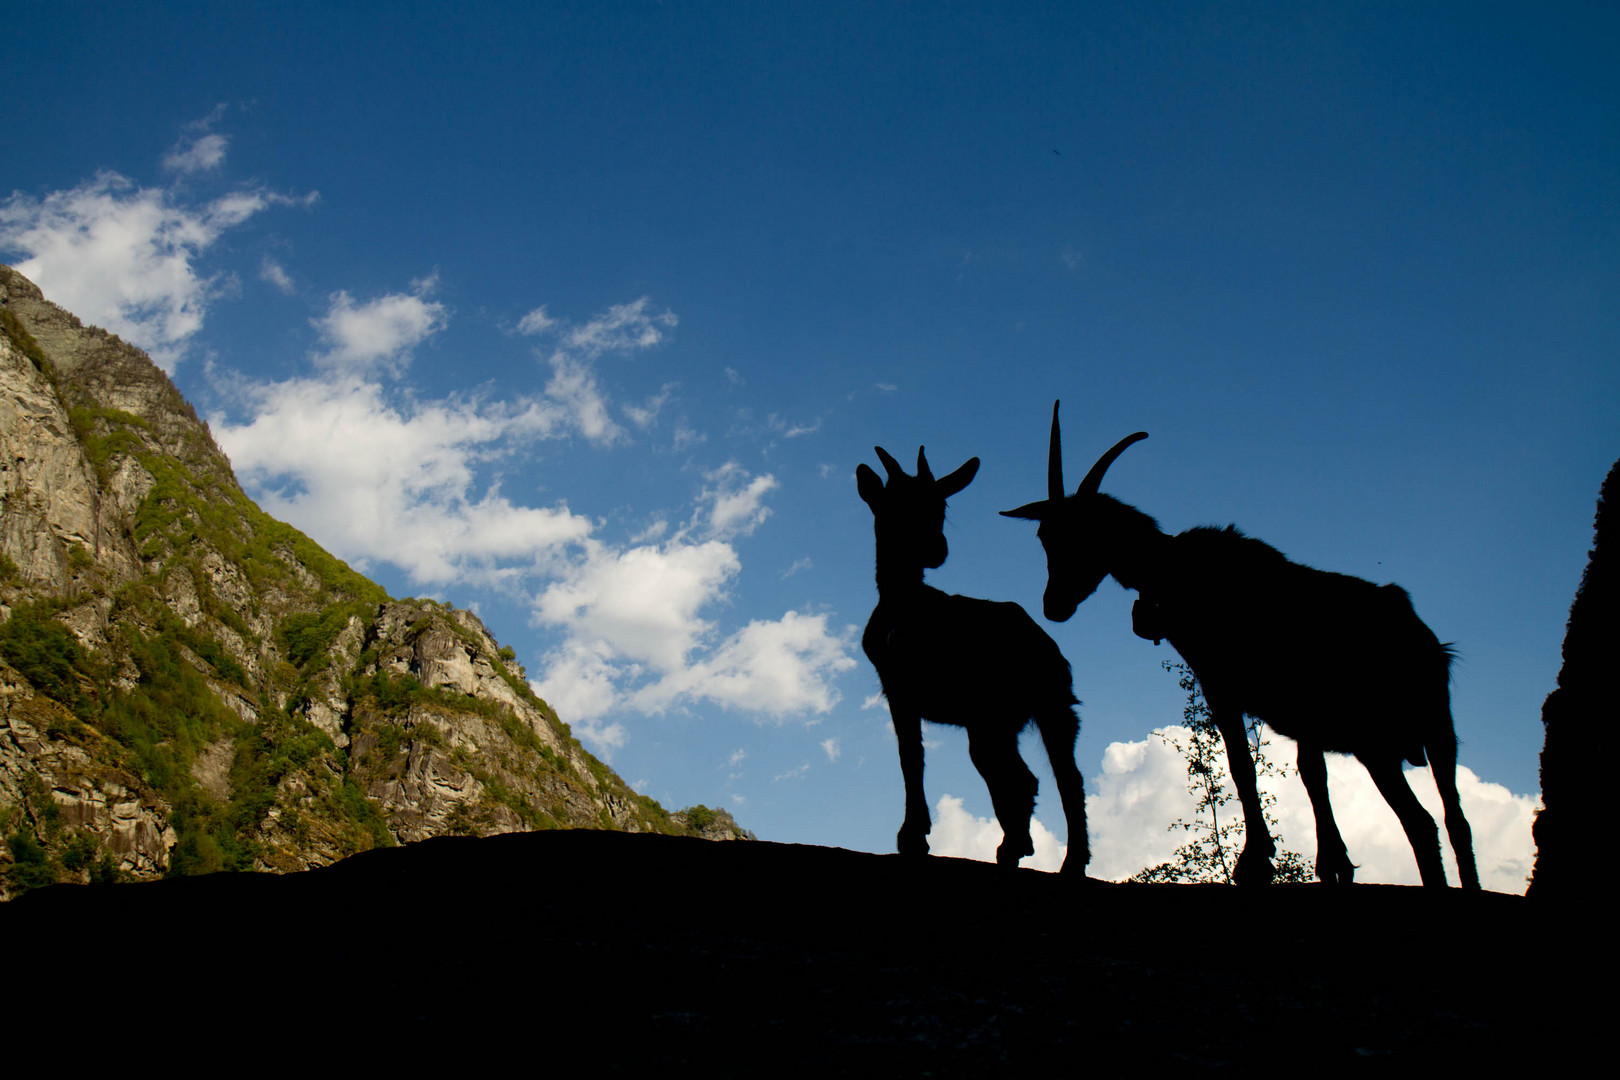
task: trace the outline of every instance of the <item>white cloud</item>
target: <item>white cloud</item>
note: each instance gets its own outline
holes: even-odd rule
[[[538,330],[559,333],[562,347],[592,357],[611,351],[625,351],[650,347],[662,342],[665,330],[678,324],[674,312],[648,313],[649,298],[643,297],[631,303],[611,306],[608,311],[580,326],[565,329],[555,320],[547,320]],[[537,313],[544,319],[544,308],[525,317],[525,324]]]
[[[568,411],[577,430],[588,440],[603,447],[623,440],[624,432],[611,418],[610,405],[595,375],[593,361],[602,354],[649,348],[662,342],[666,330],[679,322],[674,312],[648,313],[649,300],[645,296],[632,303],[611,306],[607,312],[577,327],[550,315],[544,306],[534,308],[520,320],[516,329],[527,336],[556,336],[558,346],[546,360],[553,371],[545,393]],[[623,411],[635,426],[644,430],[651,427],[672,389],[667,386],[643,406],[623,406]]]
[[[0,248],[25,256],[13,265],[56,303],[146,349],[165,371],[172,372],[184,357],[188,340],[201,329],[209,306],[230,285],[230,279],[199,272],[198,261],[227,229],[237,226],[271,205],[293,204],[296,200],[253,189],[238,190],[211,202],[190,205],[164,188],[141,188],[115,172],[105,172],[71,190],[53,192],[38,200],[17,192],[0,205]]]
[[[239,426],[218,415],[209,418],[212,429],[243,482],[268,513],[296,524],[342,557],[356,562],[386,561],[402,567],[417,583],[432,584],[509,579],[588,536],[591,524],[560,503],[547,509],[515,506],[495,487],[474,491],[474,466],[502,453],[513,442],[556,434],[566,418],[543,401],[502,404],[460,401],[390,403],[382,386],[355,374],[339,374],[238,387],[254,417]]]
[[[794,561],[787,569],[779,573],[779,577],[784,580],[794,576],[799,572],[811,569],[813,566],[813,562],[808,556]]]
[[[707,611],[723,601],[742,564],[727,537],[765,519],[759,500],[769,488],[732,466],[708,475],[713,485],[700,492],[691,524],[663,542],[620,547],[589,539],[582,543],[533,602],[534,622],[562,630],[566,643],[546,656],[542,693],[571,702],[571,716],[594,717],[621,710],[652,714],[705,702],[775,720],[828,713],[841,697],[833,683],[856,663],[848,652],[854,629],[831,630],[826,615],[788,611],[776,619],[756,619],[721,639]]]
[[[929,837],[930,851],[936,856],[965,858],[994,863],[996,849],[1003,837],[1003,830],[994,818],[979,818],[965,810],[963,799],[946,794],[941,797],[936,807],[935,820]],[[1031,823],[1031,837],[1034,843],[1035,853],[1020,860],[1020,867],[1055,872],[1061,869],[1067,848],[1036,818]]]
[[[693,526],[708,536],[726,539],[752,534],[772,512],[764,503],[764,497],[780,485],[770,473],[752,477],[734,461],[704,475],[707,486],[699,493],[698,502],[707,505],[707,511],[694,518]]]
[[[568,411],[575,428],[590,441],[599,445],[610,445],[623,437],[622,429],[611,420],[607,403],[590,365],[560,352],[553,355],[549,361],[553,374],[545,389],[546,395]]]
[[[551,358],[554,376],[540,399],[505,402],[455,398],[427,402],[384,381],[401,375],[410,351],[443,326],[444,308],[426,298],[432,282],[362,303],[336,292],[327,315],[316,321],[324,340],[315,375],[270,384],[235,380],[226,387],[250,418],[238,424],[219,414],[209,420],[244,483],[269,513],[291,521],[358,566],[389,561],[422,585],[474,583],[522,593],[529,589],[533,622],[558,632],[558,643],[541,658],[533,686],[595,751],[607,757],[630,737],[623,718],[707,703],[769,719],[824,714],[839,700],[835,679],[856,664],[848,652],[855,628],[831,629],[826,615],[792,611],[724,633],[713,616],[742,567],[731,540],[754,532],[770,515],[764,499],[779,486],[772,475],[755,476],[731,462],[706,474],[686,525],[671,534],[666,518],[658,515],[630,543],[609,543],[593,535],[593,524],[561,503],[541,509],[512,504],[495,485],[477,486],[478,469],[524,441],[579,434],[600,445],[618,436],[589,363],[559,349]],[[575,330],[559,331],[539,308],[523,321],[588,351],[653,344],[674,316],[649,316],[640,300]]]
[[[739,748],[731,754],[727,760],[725,767],[734,768],[739,765],[747,756],[746,748]]]
[[[213,132],[212,128],[225,114],[227,106],[221,102],[213,108],[207,116],[185,125],[186,131],[164,157],[162,164],[168,170],[184,174],[208,171],[218,167],[223,162],[228,142],[227,137]]]
[[[552,319],[547,313],[546,309],[543,305],[528,312],[520,321],[517,326],[518,332],[527,335],[538,335],[546,332],[557,324],[557,320]]]
[[[411,294],[391,293],[358,305],[344,290],[333,294],[328,314],[313,321],[328,348],[315,357],[318,363],[329,367],[359,370],[381,363],[408,363],[410,350],[445,326],[444,305],[425,299],[432,286],[431,278]]]
[[[621,410],[631,422],[644,431],[650,429],[656,422],[657,418],[663,407],[670,400],[675,384],[665,384],[657,395],[650,397],[642,406],[622,405]]]
[[[823,750],[827,755],[829,763],[836,762],[841,755],[841,750],[838,737],[831,737],[820,743]]]
[[[625,745],[629,738],[628,732],[622,724],[617,722],[604,723],[594,718],[580,721],[569,725],[575,736],[590,743],[597,756],[606,762],[611,763],[613,752]]]
[[[618,705],[620,696],[614,682],[616,672],[610,661],[611,651],[601,642],[568,641],[555,653],[545,658],[546,672],[540,679],[529,681],[532,690],[572,724],[589,723],[611,711]]]
[[[612,656],[647,664],[661,672],[676,671],[711,626],[697,612],[716,598],[741,566],[731,547],[716,540],[699,544],[676,543],[619,550],[590,540],[584,557],[571,564],[534,602],[537,622],[568,628],[571,638],[598,643]]]
[[[773,778],[773,782],[779,782],[785,780],[800,780],[806,775],[811,766],[809,762],[805,762],[798,767],[776,775]]]
[[[565,320],[552,317],[543,305],[532,309],[518,322],[517,331],[528,336],[555,335],[561,350],[593,358],[607,352],[622,352],[654,346],[662,341],[666,330],[678,325],[678,317],[671,311],[649,312],[649,298],[643,297],[630,303],[611,306],[608,311],[580,325],[572,325]]]
[[[812,434],[820,430],[822,423],[822,418],[818,418],[809,424],[792,424],[775,414],[770,414],[767,418],[767,423],[770,429],[785,438],[790,439]]]
[[[1156,733],[1145,741],[1109,745],[1087,806],[1092,846],[1091,876],[1117,880],[1172,858],[1183,834],[1166,830],[1178,818],[1193,819],[1193,797],[1186,792],[1186,761]],[[1357,864],[1356,881],[1417,885],[1420,879],[1411,847],[1395,816],[1358,760],[1332,753],[1327,757],[1331,804],[1352,861]],[[1484,888],[1522,894],[1535,854],[1530,830],[1538,797],[1514,794],[1501,785],[1480,780],[1469,768],[1457,769],[1462,805],[1473,829],[1475,855]],[[1275,795],[1280,846],[1300,852],[1313,865],[1315,856],[1314,816],[1302,782],[1292,775],[1283,780],[1265,780],[1261,787]],[[1407,769],[1406,778],[1428,812],[1440,823],[1442,810],[1429,769]],[[1292,742],[1272,733],[1268,756],[1291,763],[1296,752]],[[1454,859],[1441,826],[1441,838],[1450,884],[1458,884]],[[1187,731],[1173,726],[1163,734],[1186,741]],[[1225,777],[1224,753],[1219,763]]]
[[[189,174],[208,171],[216,168],[222,163],[225,156],[228,140],[226,136],[214,132],[188,140],[182,137],[163,159],[163,165],[166,169],[183,174]]]
[[[825,614],[805,615],[789,610],[778,620],[755,620],[722,643],[710,655],[668,675],[633,696],[631,702],[648,711],[659,711],[677,702],[704,700],[779,720],[808,712],[825,714],[842,698],[831,682],[837,675],[856,666],[847,650],[853,627],[840,637],[829,630]]]
[[[1109,744],[1086,804],[1092,855],[1088,876],[1119,881],[1145,868],[1171,859],[1186,834],[1168,829],[1178,819],[1193,820],[1196,806],[1186,787],[1186,759],[1164,740],[1166,735],[1184,742],[1189,734],[1177,725],[1142,741]],[[1405,833],[1361,764],[1348,756],[1328,755],[1330,800],[1360,883],[1418,884],[1421,880]],[[1501,785],[1480,780],[1469,768],[1459,767],[1458,780],[1464,811],[1472,826],[1476,859],[1485,889],[1522,894],[1535,857],[1530,825],[1540,798],[1514,794]],[[933,853],[992,861],[1003,832],[994,818],[980,818],[967,811],[963,799],[946,794],[937,805],[930,842]],[[1306,792],[1296,775],[1262,782],[1262,789],[1275,795],[1278,845],[1301,853],[1310,865],[1315,859],[1314,818]],[[1053,871],[1061,867],[1067,848],[1038,818],[1030,825],[1037,852],[1019,865]],[[1426,768],[1406,771],[1415,794],[1439,825],[1442,811],[1431,773]],[[1294,746],[1273,733],[1268,751],[1279,761],[1293,759]],[[1440,829],[1450,885],[1458,884],[1454,857]]]
[[[293,294],[296,286],[281,264],[266,256],[261,263],[260,278],[273,286],[283,293],[289,295]]]

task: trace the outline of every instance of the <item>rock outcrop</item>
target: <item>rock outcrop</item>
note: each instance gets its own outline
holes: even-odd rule
[[[227,869],[296,870],[325,865],[359,850],[436,836],[582,827],[722,837],[746,836],[727,814],[698,807],[674,815],[638,794],[581,746],[474,615],[433,601],[395,600],[295,529],[264,514],[244,493],[207,428],[147,355],[51,304],[22,275],[0,266],[0,838],[0,897],[53,880],[111,879]]]
[[[1537,857],[1527,895],[1542,900],[1583,901],[1595,905],[1603,894],[1600,874],[1590,873],[1590,859],[1606,845],[1605,776],[1610,760],[1615,709],[1609,681],[1620,658],[1620,578],[1617,574],[1616,504],[1620,499],[1620,463],[1614,463],[1600,488],[1589,560],[1570,609],[1556,689],[1545,700],[1542,713],[1545,733],[1540,769],[1544,806],[1533,823]]]

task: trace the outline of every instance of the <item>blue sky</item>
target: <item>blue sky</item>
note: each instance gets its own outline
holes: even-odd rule
[[[938,473],[980,456],[978,479],[952,501],[942,589],[1039,606],[1045,563],[1031,527],[995,513],[1042,495],[1050,402],[1061,397],[1072,474],[1127,432],[1151,432],[1112,468],[1104,489],[1178,529],[1231,522],[1311,565],[1403,585],[1437,635],[1459,647],[1453,694],[1463,760],[1503,816],[1501,881],[1516,873],[1567,609],[1586,557],[1597,486],[1620,449],[1617,323],[1616,14],[1598,5],[904,5],[88,5],[19,4],[0,54],[12,76],[12,133],[0,172],[0,252],[67,308],[148,348],[212,424],[250,493],[400,595],[433,595],[477,610],[591,747],[660,801],[725,805],[764,838],[889,851],[903,808],[893,741],[857,636],[874,602],[870,516],[851,480],[876,443],[908,462],[923,443]],[[1149,733],[1180,718],[1180,692],[1159,663],[1174,656],[1129,634],[1130,595],[1109,583],[1054,635],[1073,665],[1099,862],[1148,861],[1182,780]],[[984,854],[990,805],[959,732],[932,729],[927,787],[939,814],[935,849]],[[1368,860],[1362,876],[1415,880],[1409,852]],[[1364,847],[1396,828],[1372,798]],[[1062,840],[1055,792],[1039,814]]]

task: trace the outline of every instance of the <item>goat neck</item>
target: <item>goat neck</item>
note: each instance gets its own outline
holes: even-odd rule
[[[1106,538],[1109,549],[1104,554],[1107,572],[1124,588],[1144,592],[1157,592],[1172,571],[1170,545],[1173,538],[1162,531],[1155,519],[1134,507],[1106,495],[1091,495],[1091,514],[1097,523],[1095,535]]]

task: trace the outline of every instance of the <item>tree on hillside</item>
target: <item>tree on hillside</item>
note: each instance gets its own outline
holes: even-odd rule
[[[1155,732],[1186,758],[1188,791],[1197,799],[1193,819],[1179,819],[1167,828],[1182,831],[1188,839],[1176,850],[1174,859],[1140,871],[1128,880],[1147,883],[1233,883],[1232,871],[1246,835],[1242,815],[1228,808],[1238,797],[1224,780],[1221,737],[1190,668],[1184,664],[1164,661],[1162,667],[1176,676],[1187,696],[1182,723],[1190,734],[1185,741]],[[1258,719],[1249,718],[1247,729],[1258,781],[1270,776],[1286,779],[1294,770],[1267,757],[1270,736]],[[1314,881],[1314,872],[1301,854],[1282,848],[1275,857],[1275,881]],[[1260,794],[1268,829],[1276,836],[1278,826],[1270,810],[1276,799],[1262,788]]]

